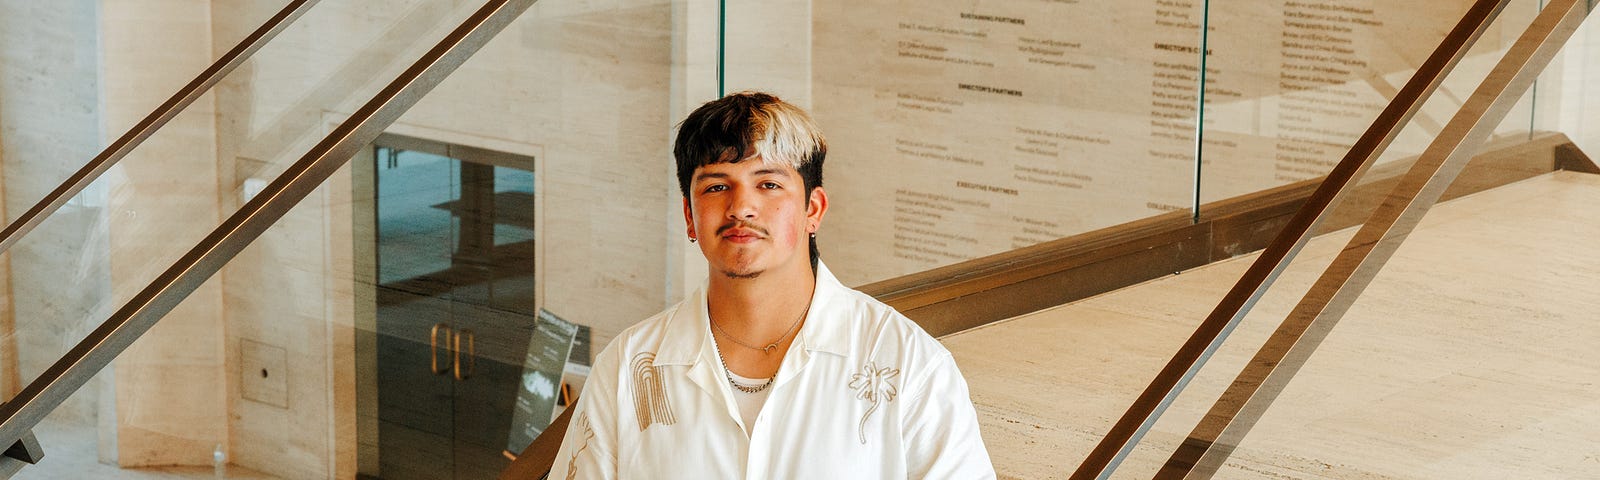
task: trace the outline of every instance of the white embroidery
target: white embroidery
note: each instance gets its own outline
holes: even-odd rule
[[[859,428],[860,442],[865,446],[866,440],[865,432],[868,419],[882,404],[893,400],[897,393],[897,388],[888,381],[901,373],[899,368],[885,368],[879,369],[870,361],[861,367],[861,373],[853,374],[849,384],[849,388],[859,390],[856,397],[866,401],[871,404],[862,417]]]

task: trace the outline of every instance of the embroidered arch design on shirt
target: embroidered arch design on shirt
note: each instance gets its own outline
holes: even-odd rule
[[[634,357],[631,364],[631,374],[633,398],[641,432],[653,424],[671,425],[675,423],[675,418],[667,397],[663,379],[658,368],[652,364],[656,355],[652,352],[643,352]]]

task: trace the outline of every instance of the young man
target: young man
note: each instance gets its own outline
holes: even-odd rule
[[[683,302],[622,332],[600,355],[577,406],[550,478],[856,479],[978,479],[995,477],[965,384],[949,352],[914,323],[887,306],[841,284],[818,258],[814,238],[830,205],[820,182],[826,142],[805,112],[766,93],[738,93],[706,104],[691,113],[680,127],[674,149],[689,239],[697,244],[711,267],[707,284]]]

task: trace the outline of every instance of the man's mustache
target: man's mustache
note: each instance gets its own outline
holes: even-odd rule
[[[735,220],[719,227],[716,232],[717,236],[721,236],[729,230],[736,228],[745,228],[753,231],[764,237],[770,236],[769,232],[765,229],[757,225],[741,220]]]

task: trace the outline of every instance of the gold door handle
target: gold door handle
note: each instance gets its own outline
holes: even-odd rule
[[[471,377],[475,369],[475,337],[472,329],[462,329],[453,336],[453,359],[454,375],[457,380],[465,380]],[[460,355],[462,351],[461,346],[461,341],[462,337],[466,337],[467,343],[467,360],[466,367],[463,371]]]
[[[439,333],[442,330],[446,332],[447,339],[453,337],[452,333],[453,329],[444,323],[437,323],[431,328],[430,335],[430,369],[432,373],[441,375],[449,371],[449,366],[440,368],[440,363],[437,354]]]

